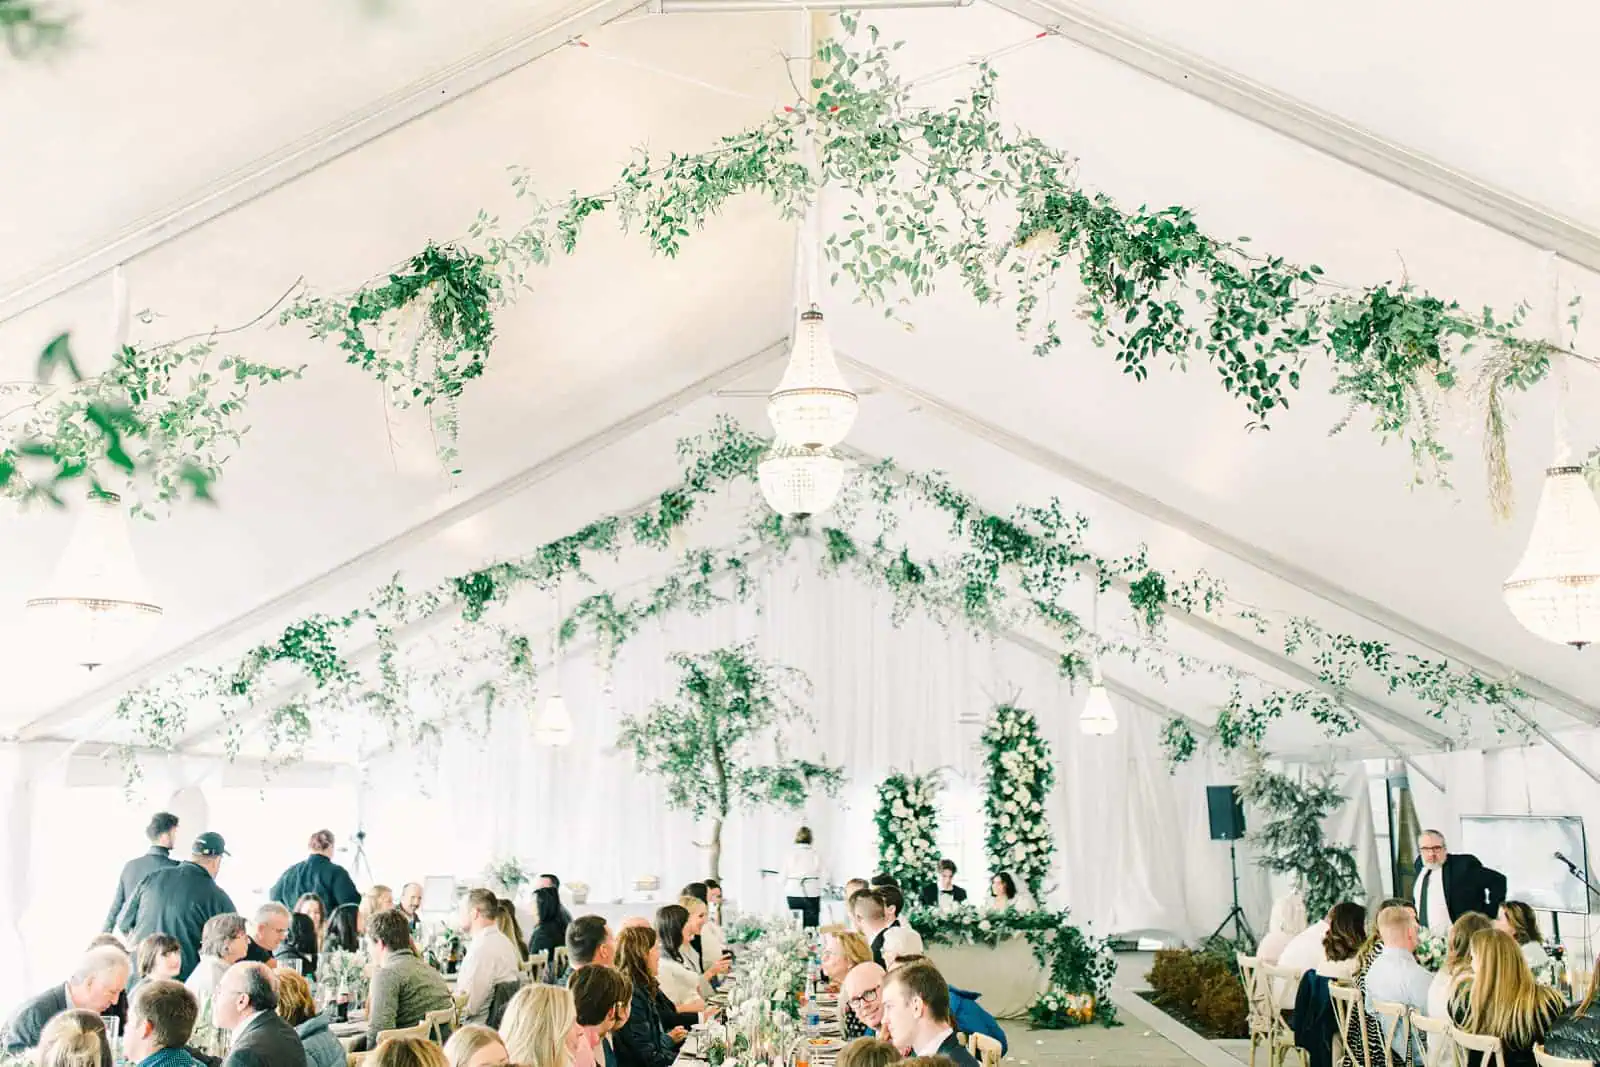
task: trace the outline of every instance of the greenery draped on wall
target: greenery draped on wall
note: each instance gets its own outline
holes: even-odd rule
[[[799,810],[813,788],[834,796],[844,780],[843,768],[786,756],[789,729],[809,727],[814,721],[796,698],[811,691],[808,680],[797,670],[761,660],[747,644],[696,655],[676,654],[670,660],[682,671],[676,700],[656,702],[646,714],[624,718],[617,744],[633,753],[636,769],[664,780],[668,807],[710,821],[708,876],[720,879],[722,833],[726,820],[735,813],[767,806]],[[774,760],[764,763],[757,750],[777,752]]]
[[[1256,814],[1246,838],[1254,851],[1257,865],[1273,873],[1292,875],[1305,901],[1308,917],[1319,920],[1337,902],[1363,900],[1365,893],[1351,846],[1331,844],[1325,839],[1323,823],[1346,803],[1346,798],[1332,785],[1332,771],[1301,778],[1268,769],[1260,753],[1249,753],[1239,787],[1244,800]]]
[[[943,786],[938,773],[917,774],[893,772],[879,784],[874,818],[877,831],[879,871],[894,876],[908,902],[916,901],[922,889],[934,881],[936,866],[939,860],[937,798]]]
[[[1026,887],[1035,902],[1043,902],[1046,880],[1051,874],[1055,843],[1046,812],[1046,802],[1055,780],[1055,769],[1048,744],[1041,735],[1034,714],[1007,703],[994,707],[981,739],[984,752],[984,807],[986,828],[985,851],[991,872],[1009,872]]]

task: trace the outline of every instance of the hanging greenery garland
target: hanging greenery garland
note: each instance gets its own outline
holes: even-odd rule
[[[10,54],[17,59],[26,59],[61,45],[65,38],[69,21],[56,13],[52,5],[40,0],[0,0],[0,33]]]
[[[921,775],[895,772],[886,777],[877,789],[877,805],[874,817],[877,830],[879,871],[894,876],[908,901],[918,899],[922,889],[933,882],[935,869],[939,860],[937,798],[943,784],[936,772]]]
[[[1033,713],[1006,703],[994,707],[981,739],[984,750],[986,856],[991,872],[1008,872],[1025,884],[1034,902],[1043,901],[1046,882],[1051,873],[1055,845],[1045,806],[1056,777],[1048,743],[1042,737]]]
[[[1351,846],[1328,843],[1323,830],[1324,822],[1346,804],[1346,799],[1332,783],[1332,771],[1298,778],[1268,769],[1261,752],[1253,750],[1247,754],[1245,771],[1239,785],[1242,798],[1260,816],[1247,836],[1259,866],[1271,872],[1292,875],[1306,903],[1307,915],[1321,917],[1341,901],[1361,901],[1365,894]]]

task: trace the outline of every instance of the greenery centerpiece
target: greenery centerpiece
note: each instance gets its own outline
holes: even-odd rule
[[[491,887],[497,887],[506,896],[514,899],[522,887],[532,882],[534,878],[532,870],[519,859],[513,856],[500,859],[489,864],[483,872],[484,879]]]
[[[352,1005],[359,1006],[366,1002],[371,977],[370,962],[364,951],[351,952],[334,950],[322,954],[318,961],[317,979],[325,1001],[335,1000],[340,994],[347,994]]]
[[[646,714],[624,718],[617,746],[633,752],[636,768],[666,782],[668,807],[710,820],[708,875],[719,879],[723,826],[736,811],[770,807],[800,809],[813,787],[834,796],[843,782],[843,768],[786,756],[789,743],[787,727],[808,727],[814,721],[797,700],[797,693],[809,694],[809,681],[798,670],[762,661],[747,643],[698,655],[676,654],[670,660],[681,670],[677,700],[656,702]],[[765,762],[761,753],[776,754]]]
[[[1245,838],[1253,848],[1257,865],[1271,872],[1292,875],[1304,898],[1308,915],[1320,919],[1333,905],[1345,901],[1361,901],[1365,896],[1352,847],[1326,841],[1323,822],[1346,803],[1346,798],[1332,784],[1332,769],[1307,777],[1304,770],[1299,778],[1268,769],[1259,751],[1248,754],[1239,788],[1245,803],[1251,806],[1259,816]]]
[[[944,784],[937,772],[921,774],[893,772],[878,786],[875,816],[880,871],[894,877],[904,892],[908,904],[917,900],[922,889],[933,882],[939,858],[937,797]]]
[[[1046,812],[1046,802],[1056,776],[1048,743],[1042,737],[1034,714],[1007,703],[995,706],[981,739],[984,752],[984,807],[986,827],[985,852],[992,873],[1009,872],[1026,887],[1035,902],[1043,902],[1046,880],[1051,872],[1055,844]]]
[[[1015,937],[1025,937],[1048,978],[1048,986],[1030,1008],[1029,1016],[1035,1027],[1057,1029],[1094,1021],[1110,1026],[1116,1022],[1116,1010],[1110,995],[1117,964],[1108,940],[1090,937],[1070,922],[1069,911],[982,910],[967,904],[950,910],[918,909],[910,912],[907,919],[927,945],[996,945]]]

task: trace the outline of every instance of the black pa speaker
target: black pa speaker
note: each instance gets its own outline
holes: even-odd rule
[[[1242,839],[1246,830],[1242,801],[1236,786],[1206,786],[1210,839],[1217,841],[1229,841]]]

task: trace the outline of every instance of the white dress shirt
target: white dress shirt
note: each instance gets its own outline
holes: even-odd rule
[[[821,897],[822,871],[820,858],[811,845],[797,845],[790,853],[785,866],[785,895],[789,897]]]
[[[1423,915],[1422,898],[1424,884],[1426,880],[1428,897],[1427,910],[1427,928],[1435,933],[1448,934],[1452,922],[1447,903],[1442,869],[1431,869],[1425,866],[1418,876],[1413,891],[1413,899],[1419,919]]]
[[[482,1023],[487,1021],[494,986],[499,983],[518,979],[520,974],[520,954],[509,938],[495,926],[491,925],[480,929],[472,934],[457,980],[456,991],[467,995],[462,1020],[468,1023]]]

